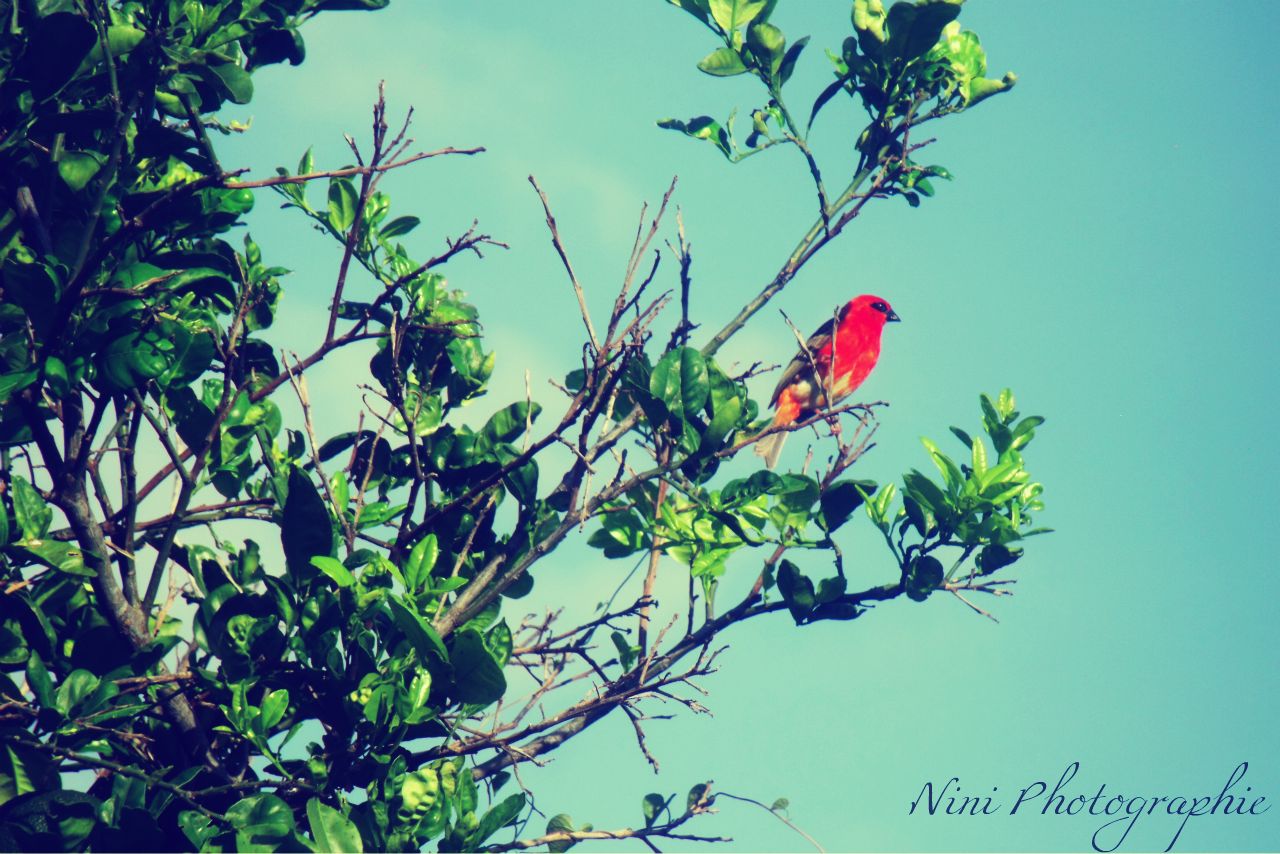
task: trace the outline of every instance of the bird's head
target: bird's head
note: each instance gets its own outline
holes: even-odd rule
[[[850,301],[842,315],[842,320],[874,325],[877,329],[883,326],[886,322],[896,322],[901,320],[886,299],[869,293],[856,297]]]

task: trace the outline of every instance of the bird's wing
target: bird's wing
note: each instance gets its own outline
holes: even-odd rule
[[[807,340],[806,345],[815,365],[824,373],[829,372],[830,352],[829,346],[834,325],[834,319],[829,319]],[[811,375],[812,366],[808,355],[802,349],[791,361],[786,368],[772,394],[770,405],[775,406],[782,391],[799,377]]]

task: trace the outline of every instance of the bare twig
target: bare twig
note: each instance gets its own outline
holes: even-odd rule
[[[290,184],[296,184],[332,178],[372,175],[403,167],[422,160],[439,156],[455,154],[462,155],[475,155],[486,151],[485,147],[458,148],[451,146],[427,152],[421,152],[396,161],[377,165],[348,167],[343,169],[329,170],[298,175],[288,175],[249,181],[226,180],[221,183],[226,189],[252,189]]]
[[[647,569],[642,588],[642,599],[649,600],[652,596],[662,552],[662,538],[655,533],[650,548]],[[638,623],[638,644],[641,657],[646,656],[649,621],[649,607],[647,603],[640,611]],[[662,506],[666,499],[669,484],[666,479],[661,479],[658,484],[653,507],[653,518],[655,525],[662,521]],[[668,465],[670,450],[667,446],[661,453],[659,465]]]
[[[717,793],[717,797],[725,797],[757,806],[769,812],[815,847],[820,854],[825,854],[823,847],[811,836],[792,822],[783,814],[781,809],[776,809],[752,798],[736,795],[721,791]]]
[[[732,838],[722,837],[700,836],[674,832],[680,827],[696,816],[717,812],[708,805],[695,805],[683,814],[666,823],[643,828],[625,828],[616,830],[558,831],[533,839],[518,840],[508,843],[488,846],[485,850],[491,852],[522,850],[543,846],[592,840],[637,839],[647,843],[651,839],[670,839],[685,842],[723,843],[732,842]]]
[[[290,383],[299,401],[303,414],[304,426],[311,448],[312,462],[334,514],[344,534],[344,540],[349,546],[354,540],[355,532],[344,511],[335,499],[328,479],[325,475],[319,455],[319,446],[314,429],[311,411],[311,406],[305,377],[301,371],[288,372],[288,361],[286,353],[282,350],[280,355],[281,363],[286,369]],[[297,360],[295,353],[295,365]]]
[[[600,349],[600,344],[587,306],[583,289],[574,271],[558,231],[557,224],[549,206],[548,198],[537,182],[533,175],[529,175],[528,180],[535,190],[541,202],[545,214],[547,226],[550,232],[553,245],[568,275],[580,308],[581,315],[594,351],[598,353]]]

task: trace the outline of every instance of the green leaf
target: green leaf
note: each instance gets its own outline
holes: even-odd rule
[[[813,610],[817,603],[812,581],[802,574],[792,562],[786,559],[781,559],[777,575],[778,589],[794,620],[799,625]]]
[[[689,791],[686,802],[686,809],[690,811],[697,806],[705,806],[709,805],[709,795],[711,787],[710,782],[695,784]]]
[[[36,791],[36,788],[22,758],[12,745],[6,745],[4,758],[8,760],[9,769],[8,774],[12,782],[12,788],[7,792],[0,792],[0,796],[6,799]]]
[[[930,440],[922,437],[921,442],[929,453],[935,465],[943,476],[949,490],[954,494],[959,492],[965,480],[963,475],[959,468],[951,458],[941,452],[937,445]]]
[[[609,511],[603,515],[602,527],[591,535],[588,540],[588,545],[602,549],[606,558],[624,557],[645,548],[648,542],[646,525],[639,515],[630,510]]]
[[[1046,419],[1040,416],[1028,416],[1020,421],[1016,426],[1013,432],[1014,436],[1019,436],[1025,433],[1033,430],[1044,423]]]
[[[804,36],[796,41],[786,52],[782,60],[778,73],[779,82],[784,85],[793,74],[795,66],[801,53],[810,40],[810,36]]]
[[[358,438],[356,432],[347,432],[336,435],[322,443],[317,453],[321,461],[326,461],[352,446]],[[363,437],[359,437],[363,441]]]
[[[1039,416],[1028,416],[1020,421],[1012,431],[1010,449],[1019,450],[1027,445],[1035,435],[1035,428],[1044,423],[1045,419]]]
[[[92,578],[96,573],[84,565],[82,551],[74,544],[65,541],[47,540],[31,540],[21,544],[22,549],[42,564],[68,574]]]
[[[709,385],[709,404],[711,412],[711,419],[703,432],[703,447],[705,451],[714,451],[720,448],[725,437],[741,420],[744,409],[744,397],[737,384],[725,375],[713,361],[708,363]]]
[[[561,832],[573,832],[577,829],[569,815],[561,813],[554,816],[548,820],[545,834],[549,835]],[[567,840],[548,843],[547,847],[550,854],[560,854],[567,851],[577,843],[573,840]],[[591,824],[583,825],[582,830],[591,830]]]
[[[0,377],[0,403],[4,403],[15,393],[29,386],[37,378],[37,372],[33,369],[8,374]]]
[[[215,343],[213,334],[209,331],[190,332],[180,325],[174,324],[171,328],[175,333],[172,337],[174,349],[169,360],[169,366],[157,379],[157,384],[164,388],[169,388],[191,382],[197,378],[209,367],[215,354]]]
[[[864,501],[864,493],[873,494],[877,488],[877,483],[869,480],[842,480],[834,483],[823,492],[820,498],[820,511],[819,522],[826,532],[833,532],[843,525]]]
[[[211,408],[198,398],[189,387],[175,389],[171,388],[166,392],[165,401],[174,415],[175,429],[181,439],[189,446],[197,446],[204,442],[213,427],[215,414]]]
[[[613,631],[611,634],[611,639],[618,653],[620,667],[625,671],[629,671],[634,663],[637,655],[637,647],[632,646],[626,637],[621,631]]]
[[[537,500],[538,466],[534,460],[530,461],[512,470],[503,476],[504,485],[521,506],[530,506]],[[499,462],[504,466],[514,462],[517,457],[506,445],[499,447],[497,454]]]
[[[896,492],[896,484],[890,483],[884,486],[874,496],[869,493],[864,494],[866,512],[873,523],[883,530],[888,527],[887,509]]]
[[[669,118],[660,120],[656,123],[661,128],[679,131],[692,138],[710,141],[717,147],[726,158],[732,159],[733,154],[728,134],[720,124],[708,116],[701,116],[690,119],[686,122]]]
[[[972,468],[975,474],[980,476],[987,471],[987,453],[985,445],[980,437],[974,437],[972,447]]]
[[[503,618],[493,625],[485,635],[485,644],[495,662],[501,667],[505,667],[509,662],[513,647],[513,637],[510,629]]]
[[[473,629],[468,628],[459,631],[453,635],[449,659],[454,669],[455,695],[460,702],[487,705],[500,699],[506,691],[506,682],[501,668],[486,648],[483,637]]]
[[[821,604],[830,603],[843,596],[847,588],[847,581],[843,576],[821,579],[815,598],[816,603]]]
[[[204,843],[218,835],[219,831],[209,818],[193,810],[186,810],[179,813],[177,823],[195,850],[205,850]]]
[[[770,516],[781,533],[790,527],[800,530],[808,523],[812,506],[819,498],[819,485],[814,479],[804,475],[787,474],[780,477],[778,486],[774,491],[778,498],[776,505],[770,510]]]
[[[84,188],[100,170],[105,160],[104,156],[95,152],[75,151],[67,151],[62,154],[57,163],[58,172],[63,181],[73,190],[78,191]]]
[[[709,392],[709,380],[706,362],[696,348],[682,347],[665,355],[654,368],[650,380],[650,393],[664,403],[673,417],[683,420],[702,409],[706,402]]]
[[[975,78],[968,82],[967,86],[961,87],[967,103],[967,107],[971,107],[990,97],[1012,89],[1016,85],[1017,76],[1010,71],[1000,80],[984,78]]]
[[[107,46],[112,57],[120,57],[133,50],[146,36],[146,32],[131,25],[115,25],[107,27]],[[94,45],[86,57],[85,63],[90,64],[101,62],[104,58],[100,41],[95,41]],[[87,70],[82,67],[81,72]]]
[[[986,57],[977,35],[971,31],[962,30],[958,22],[953,21],[944,28],[940,41],[930,53],[929,58],[945,62],[949,68],[953,80],[967,106],[972,100],[972,84],[975,79],[981,79],[986,71]]]
[[[333,548],[333,533],[328,512],[321,497],[309,478],[296,467],[290,471],[288,482],[288,492],[282,513],[281,538],[287,565],[291,573],[298,575],[302,573],[302,567],[311,567],[311,557],[331,555]]]
[[[903,498],[903,509],[910,524],[914,526],[922,537],[927,535],[934,527],[932,516],[920,501],[913,494],[905,494]]]
[[[438,559],[439,549],[436,535],[432,533],[422,538],[411,550],[405,565],[403,573],[406,586],[411,592],[415,592],[427,583]]]
[[[311,798],[307,803],[306,809],[309,827],[318,852],[342,852],[363,854],[363,841],[355,824],[339,811],[315,798]]]
[[[524,809],[526,803],[525,794],[517,793],[512,795],[490,808],[481,819],[476,829],[468,838],[468,847],[477,848],[496,832],[514,821]]]
[[[407,234],[417,227],[420,223],[420,218],[413,216],[402,216],[392,220],[380,229],[380,236],[385,239],[389,239]]]
[[[782,482],[781,476],[771,471],[763,470],[754,473],[747,478],[736,479],[725,485],[721,492],[721,497],[726,506],[739,504],[751,501],[762,495],[775,493],[780,489]]]
[[[930,556],[919,556],[910,564],[904,580],[904,584],[908,597],[915,601],[923,601],[944,582],[944,570],[942,565],[937,559]]]
[[[887,17],[882,0],[854,0],[852,11],[852,22],[858,34],[858,40],[863,52],[874,58],[879,57],[879,44],[886,41],[885,21]]]
[[[781,66],[786,44],[785,35],[779,28],[769,23],[758,22],[747,29],[746,44],[760,66],[771,74],[776,73]]]
[[[26,672],[28,685],[38,702],[43,706],[52,707],[55,702],[55,694],[52,680],[42,659],[36,651],[32,650],[28,656]]]
[[[443,803],[441,780],[438,771],[430,767],[426,767],[420,770],[404,775],[400,788],[400,804],[394,815],[399,822],[415,824],[424,820],[433,825],[438,821],[439,825],[435,832],[442,828],[444,819],[441,810]],[[446,763],[442,768],[451,768]]]
[[[234,63],[224,63],[208,67],[222,84],[227,99],[237,104],[247,104],[252,98],[254,89],[252,79],[248,72]]]
[[[1012,390],[1008,388],[1004,388],[999,394],[996,401],[996,408],[1003,421],[1008,422],[1013,415],[1016,407],[1016,400]]]
[[[330,181],[328,196],[328,223],[336,232],[345,233],[354,223],[358,197],[351,180],[343,178],[335,178]]]
[[[288,709],[289,701],[289,693],[287,689],[276,689],[266,693],[262,699],[258,719],[261,733],[265,738],[270,732],[283,718]]]
[[[915,3],[895,2],[887,14],[888,38],[886,48],[890,56],[898,57],[908,62],[927,53],[936,45],[944,30],[959,14],[962,0],[924,0]]]
[[[712,76],[723,77],[733,76],[745,73],[747,69],[737,52],[727,47],[722,47],[705,56],[697,65],[698,69]]]
[[[85,17],[67,12],[57,12],[35,19],[22,57],[17,66],[17,77],[31,82],[32,95],[41,100],[54,94],[68,83],[97,42],[97,33]]]
[[[541,411],[541,406],[535,402],[520,401],[509,405],[500,410],[489,419],[481,431],[492,443],[510,442],[525,432],[526,426],[536,420]]]
[[[102,805],[98,799],[82,793],[70,791],[45,791],[30,793],[13,798],[0,809],[0,827],[5,833],[8,850],[51,851],[75,851],[86,850],[86,841],[95,828]]]
[[[671,4],[682,9],[699,20],[704,23],[708,23],[709,9],[709,0],[667,0]]]
[[[100,682],[99,678],[87,670],[77,668],[67,675],[58,687],[55,693],[54,707],[64,716],[70,716],[73,711],[98,688]]]
[[[345,472],[339,471],[330,477],[329,484],[335,506],[335,512],[339,515],[344,514],[350,503],[350,486]]]
[[[996,544],[986,546],[980,551],[975,560],[976,564],[982,575],[987,575],[1015,562],[1022,556],[1023,552],[1021,548],[1012,547]]]
[[[25,312],[38,336],[44,333],[55,316],[55,310],[60,289],[58,271],[48,265],[39,263],[24,263],[18,260],[16,253],[11,253],[4,263],[3,271],[4,291],[4,303],[16,305]],[[8,382],[4,383],[6,395],[28,384],[29,380],[20,382],[13,379],[23,374],[11,374]],[[34,376],[34,371],[22,373]],[[11,369],[19,365],[5,365]]]
[[[710,13],[723,30],[727,33],[731,33],[740,28],[747,25],[763,12],[768,4],[767,0],[709,0]]]
[[[52,520],[52,510],[34,487],[20,476],[13,475],[11,480],[13,491],[12,495],[16,520],[25,540],[40,540],[48,533]]]
[[[650,793],[643,798],[642,805],[642,810],[645,821],[646,828],[653,825],[674,796],[666,798],[657,793]]]
[[[443,642],[434,628],[396,598],[389,598],[387,604],[393,621],[417,651],[421,660],[425,662],[432,655],[447,663],[450,659],[449,654]]]
[[[330,578],[341,588],[350,587],[356,580],[353,574],[345,567],[343,563],[335,558],[327,556],[315,556],[310,559],[310,564],[319,569]]]
[[[903,477],[905,489],[921,506],[932,511],[936,515],[943,515],[951,509],[951,503],[947,495],[938,485],[918,471],[913,469]]]
[[[262,838],[272,840],[282,839],[290,834],[294,827],[294,815],[288,804],[278,797],[268,794],[255,794],[236,802],[225,812],[232,826],[251,839]]]
[[[896,485],[891,483],[885,486],[877,495],[875,500],[876,506],[876,515],[881,519],[887,521],[889,508],[896,494]]]

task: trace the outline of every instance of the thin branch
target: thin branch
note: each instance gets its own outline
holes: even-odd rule
[[[222,186],[228,189],[252,189],[290,184],[296,184],[332,178],[372,175],[403,167],[422,160],[444,155],[475,155],[486,151],[485,147],[458,148],[451,146],[427,152],[421,152],[397,161],[377,165],[348,167],[340,169],[308,173],[301,175],[287,175],[250,181],[239,181],[229,180],[222,182]]]
[[[319,453],[319,446],[314,429],[305,376],[300,372],[289,372],[286,354],[281,350],[281,362],[289,376],[289,381],[298,399],[303,412],[304,426],[311,448],[312,463],[320,480],[325,494],[343,532],[345,542],[349,544],[354,541],[355,531],[347,519],[343,508],[338,505],[323,469]],[[297,361],[295,353],[295,365]]]
[[[667,349],[672,349],[678,344],[687,345],[690,333],[699,326],[689,321],[691,278],[691,244],[687,241],[681,210],[677,207],[676,215],[677,233],[677,242],[674,247],[668,240],[667,246],[673,251],[679,265],[681,318],[671,336]],[[655,258],[655,271],[658,258]]]
[[[696,816],[716,812],[708,806],[697,805],[682,815],[667,823],[644,828],[625,828],[616,830],[558,831],[533,839],[516,840],[512,842],[488,846],[485,850],[489,852],[502,852],[554,845],[558,843],[600,840],[636,839],[647,842],[650,838],[662,838],[688,842],[721,843],[732,842],[732,838],[701,836],[673,832]]]
[[[650,548],[647,569],[642,588],[642,599],[647,601],[651,599],[657,576],[662,550],[662,538],[655,533]],[[649,607],[647,604],[640,610],[638,624],[638,644],[641,658],[645,656],[648,650]],[[669,485],[665,479],[659,480],[653,507],[653,518],[655,525],[661,522],[663,505],[666,499]],[[669,465],[670,446],[664,446],[664,450],[660,452],[659,465],[664,466]]]
[[[868,193],[850,210],[832,224],[827,216],[820,216],[801,239],[794,250],[770,282],[750,301],[703,347],[701,352],[704,357],[711,356],[771,299],[780,292],[818,250],[840,233],[847,224],[855,217],[872,193]],[[830,208],[833,214],[858,197],[858,192],[862,185],[876,173],[878,167],[866,167],[856,174],[847,188]],[[873,193],[880,183],[873,183]]]
[[[228,824],[229,820],[225,815],[214,812],[203,806],[192,792],[165,780],[156,775],[91,754],[82,753],[63,748],[56,745],[23,737],[16,740],[22,745],[61,758],[77,762],[85,766],[106,769],[120,775],[144,781],[149,785],[178,797],[194,809],[212,820]]]
[[[551,234],[552,242],[570,279],[591,344],[596,353],[600,353],[600,344],[587,306],[583,289],[574,271],[558,232],[557,223],[550,209],[548,198],[532,174],[527,179],[536,191],[544,210],[547,226]]]
[[[771,814],[810,843],[821,854],[825,854],[823,847],[811,836],[783,815],[781,809],[775,809],[757,800],[747,797],[735,795],[722,791],[717,793],[717,797],[724,797],[758,806]]]

